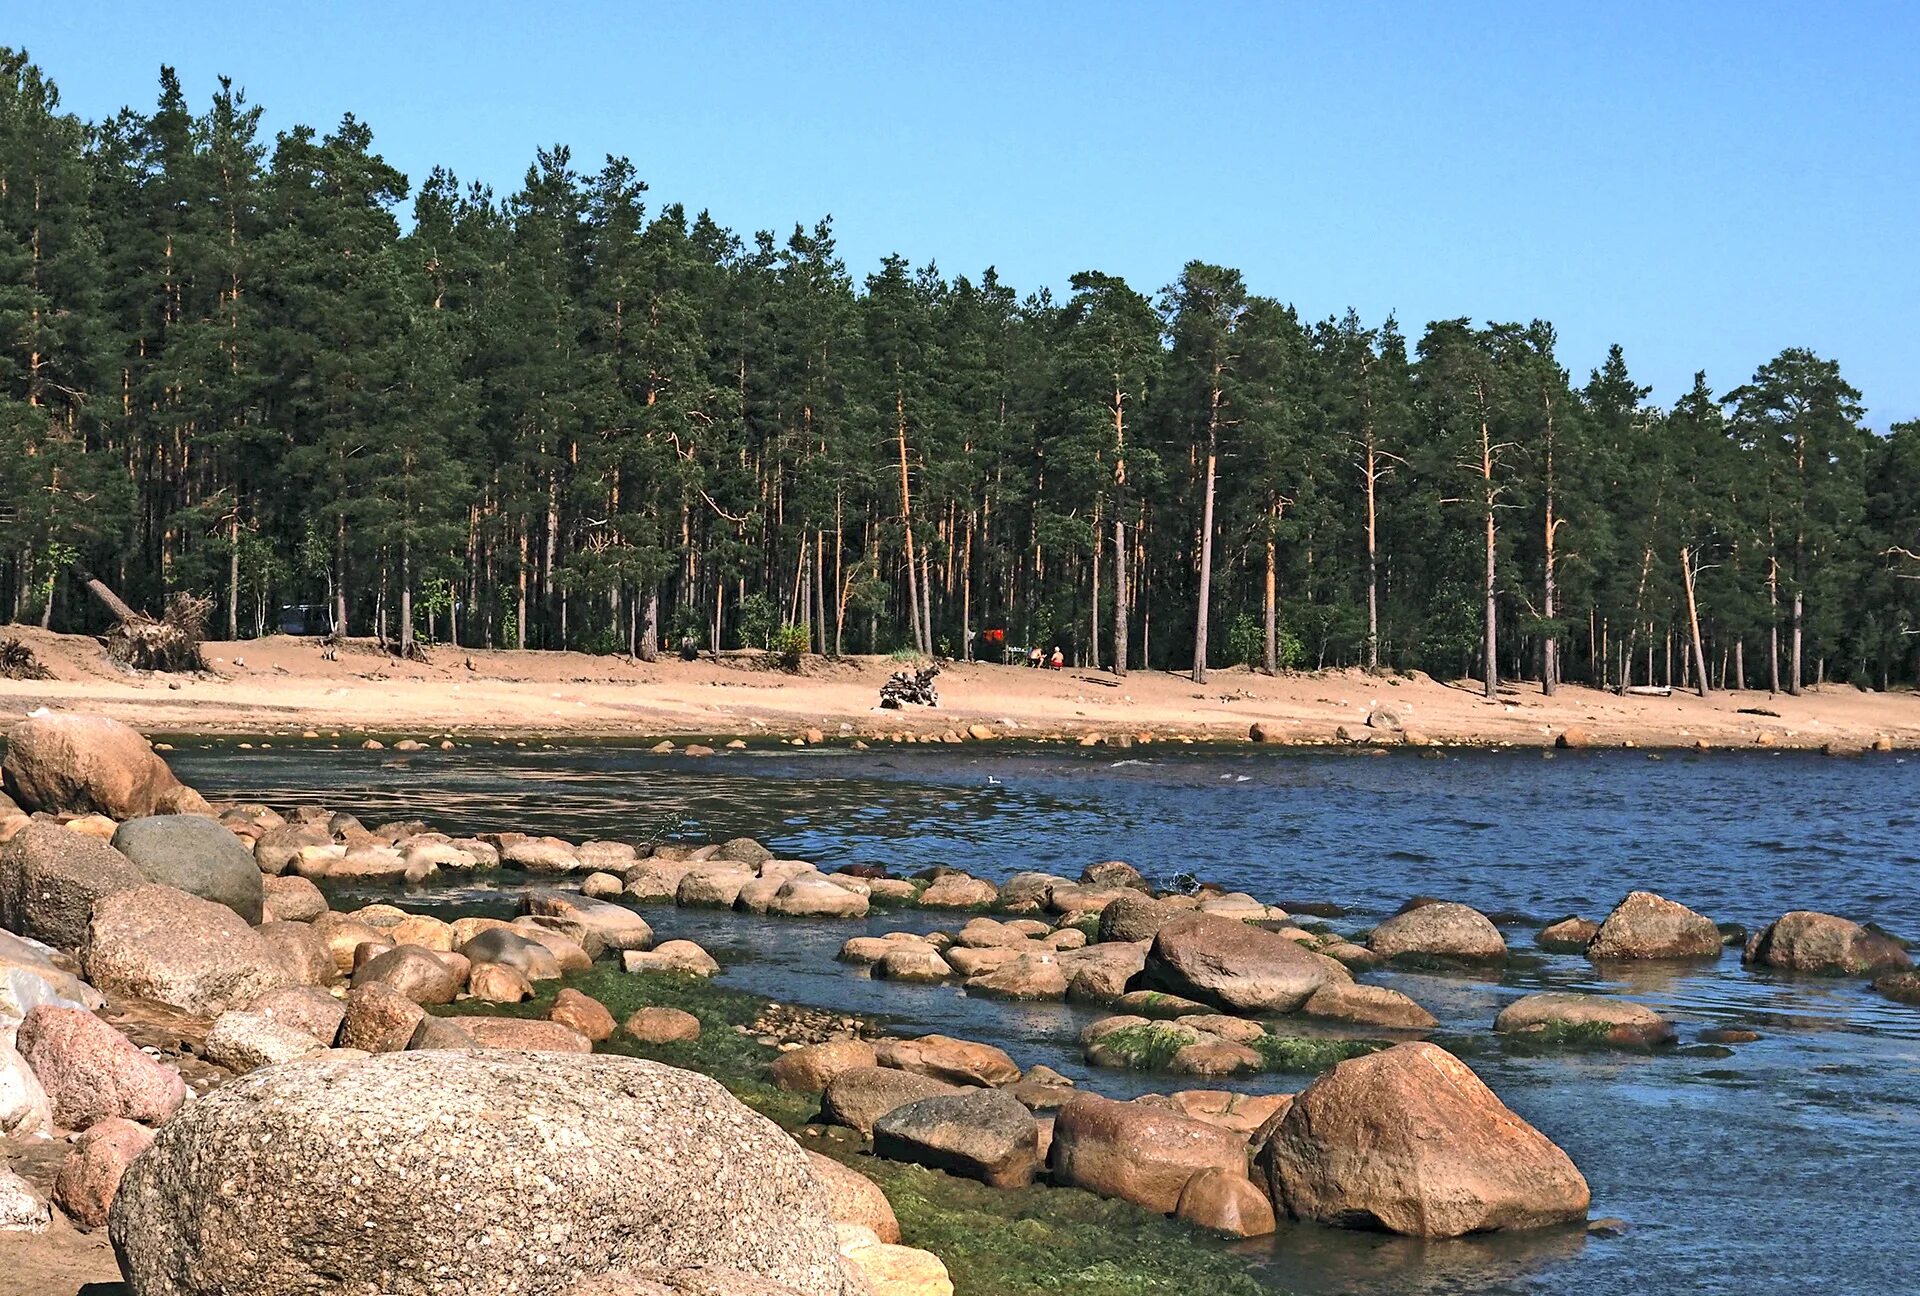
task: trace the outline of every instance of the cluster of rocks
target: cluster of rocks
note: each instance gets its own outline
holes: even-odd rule
[[[69,1148],[46,1183],[0,1170],[0,1230],[46,1231],[58,1213],[79,1229],[107,1228],[133,1296],[345,1290],[602,1294],[753,1292],[762,1296],[934,1296],[952,1287],[937,1257],[902,1245],[883,1198],[864,1178],[820,1160],[705,1076],[591,1050],[620,1028],[604,1005],[574,988],[562,988],[539,1019],[460,1013],[461,1002],[512,1002],[600,957],[710,974],[717,965],[690,941],[654,945],[651,926],[630,908],[566,890],[527,890],[520,917],[443,919],[382,904],[336,913],[311,878],[288,866],[325,830],[329,845],[365,849],[360,833],[400,852],[435,840],[417,824],[367,832],[352,821],[237,807],[216,818],[136,733],[95,717],[37,716],[11,730],[4,767],[9,811],[0,874],[0,1139],[66,1138]],[[700,1019],[675,1008],[644,1008],[624,1024],[630,1037],[656,1044],[698,1038]],[[110,1021],[164,1015],[202,1056],[190,1059],[139,1046]],[[188,1061],[207,1093],[182,1079]]]
[[[873,1153],[1010,1189],[1044,1181],[1120,1199],[1242,1238],[1273,1232],[1280,1214],[1339,1226],[1372,1227],[1431,1238],[1583,1220],[1590,1199],[1586,1182],[1563,1152],[1504,1106],[1461,1061],[1431,1043],[1410,1042],[1335,1066],[1296,1095],[1193,1090],[1120,1102],[1086,1092],[1043,1065],[1022,1070],[1002,1049],[932,1034],[912,1040],[834,1040],[793,1050],[774,1063],[774,1079],[783,1089],[820,1094],[820,1119],[871,1139]]]

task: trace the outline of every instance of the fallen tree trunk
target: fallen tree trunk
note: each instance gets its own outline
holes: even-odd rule
[[[115,661],[132,669],[172,673],[200,671],[206,669],[200,646],[211,601],[183,591],[173,594],[162,617],[157,620],[133,609],[105,583],[89,573],[80,573],[86,587],[116,619],[116,623],[103,638],[107,653]]]

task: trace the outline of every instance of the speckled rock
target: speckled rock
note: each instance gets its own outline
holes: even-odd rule
[[[331,994],[315,986],[284,987],[269,991],[255,1000],[250,1011],[272,1018],[307,1034],[323,1044],[329,1044],[335,1039],[345,1015],[345,1005]]]
[[[71,1130],[82,1130],[113,1115],[152,1124],[167,1119],[185,1102],[188,1093],[180,1074],[149,1057],[120,1032],[94,1014],[84,1010],[43,1005],[31,1011],[18,1029],[17,1048],[46,1092],[56,1125]]]
[[[346,997],[344,1018],[338,1036],[338,1046],[373,1053],[397,1052],[406,1049],[416,1030],[427,1014],[422,1007],[386,985],[375,983],[353,989]]]
[[[1320,987],[1352,980],[1342,964],[1306,950],[1295,942],[1240,921],[1209,914],[1187,914],[1164,924],[1157,933],[1139,981],[1143,984],[1238,1012],[1260,1014],[1294,1012]]]
[[[154,883],[109,895],[96,904],[80,957],[88,980],[103,991],[154,1000],[208,1018],[233,1008],[247,1008],[262,992],[292,981],[266,942],[230,908]]]
[[[474,1016],[450,1016],[440,1020],[453,1023],[469,1033],[481,1048],[522,1050],[561,1053],[590,1053],[593,1045],[587,1037],[571,1027],[555,1021]]]
[[[393,1296],[560,1296],[584,1278],[607,1273],[722,1265],[789,1285],[805,1296],[841,1296],[844,1282],[825,1205],[806,1157],[788,1136],[705,1077],[630,1058],[415,1052],[362,1059],[317,1058],[259,1072],[216,1090],[166,1126],[124,1177],[109,1226],[133,1296],[305,1296],[317,1292],[378,1292]]]
[[[98,1122],[79,1136],[54,1177],[52,1200],[80,1230],[90,1231],[104,1225],[126,1168],[151,1145],[154,1135],[150,1129],[122,1118],[114,1117]]]
[[[994,1046],[936,1034],[930,1034],[913,1039],[885,1039],[876,1042],[875,1049],[880,1065],[916,1073],[959,1085],[995,1086],[1019,1080],[1021,1070],[1006,1052]]]
[[[0,1167],[0,1234],[9,1233],[39,1234],[45,1232],[52,1224],[51,1205],[28,1182],[4,1167]]]
[[[356,988],[376,984],[384,985],[411,1000],[422,1005],[449,1004],[460,990],[461,981],[433,951],[414,945],[399,945],[364,962],[354,971],[352,983]]]
[[[458,950],[474,964],[491,963],[513,968],[529,980],[558,979],[562,973],[558,960],[546,945],[524,933],[502,926],[483,930],[457,946]]]
[[[1381,957],[1394,958],[1414,955],[1479,962],[1502,962],[1508,954],[1504,939],[1491,921],[1467,905],[1450,902],[1437,902],[1418,906],[1388,918],[1373,930],[1366,945]]]
[[[29,1064],[6,1039],[0,1037],[0,1137],[15,1136],[48,1135],[54,1131],[50,1100]]]
[[[319,986],[329,984],[337,978],[337,970],[332,952],[324,938],[306,922],[271,921],[260,925],[256,930],[291,979],[301,986]]]
[[[217,1018],[208,1032],[204,1052],[208,1059],[239,1074],[268,1065],[304,1057],[324,1047],[310,1033],[260,1012],[230,1011]]]
[[[311,880],[296,876],[262,877],[262,915],[266,920],[310,923],[329,910],[323,894]]]
[[[718,963],[703,947],[690,940],[670,940],[649,951],[624,951],[621,957],[623,969],[629,973],[666,972],[709,977],[717,975],[720,970]]]
[[[1651,892],[1635,891],[1626,896],[1601,924],[1586,949],[1588,958],[1598,961],[1640,959],[1673,959],[1718,958],[1722,948],[1722,937],[1712,920],[1690,909]]]
[[[1911,968],[1912,960],[1896,941],[1884,934],[1839,916],[1811,911],[1791,911],[1748,939],[1742,958],[1749,964],[1824,975],[1867,975]]]
[[[108,894],[133,889],[145,883],[145,877],[125,857],[105,843],[45,820],[29,823],[0,849],[0,924],[13,933],[64,949],[75,949],[83,942],[94,903]]]

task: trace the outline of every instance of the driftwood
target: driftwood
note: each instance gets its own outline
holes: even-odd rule
[[[206,669],[200,647],[212,601],[182,591],[169,598],[165,613],[158,620],[136,611],[96,576],[82,575],[86,586],[117,620],[103,638],[109,657],[133,669],[164,672],[192,672]]]
[[[880,707],[887,709],[898,709],[904,704],[922,705],[933,707],[938,706],[938,695],[933,680],[940,672],[939,665],[933,664],[910,674],[904,671],[893,673],[880,690]]]

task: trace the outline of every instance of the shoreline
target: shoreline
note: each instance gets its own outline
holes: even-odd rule
[[[799,676],[773,671],[751,656],[645,663],[571,652],[432,648],[425,662],[393,659],[368,641],[348,641],[329,662],[317,640],[286,637],[204,645],[210,671],[190,676],[134,675],[111,664],[95,639],[8,626],[54,676],[44,681],[0,680],[0,724],[42,707],[107,714],[144,732],[178,738],[295,738],[306,732],[359,739],[706,741],[844,741],[1251,745],[1256,725],[1269,745],[1313,748],[1411,745],[1499,749],[1573,747],[1864,751],[1920,748],[1920,694],[1872,693],[1829,683],[1793,697],[1755,690],[1660,696],[1619,695],[1575,684],[1543,697],[1537,684],[1517,683],[1490,701],[1466,683],[1346,670],[1269,677],[1241,667],[1214,670],[1205,686],[1165,671],[1040,670],[975,663],[942,664],[939,708],[879,709],[879,686],[904,663],[877,656],[810,662]]]

